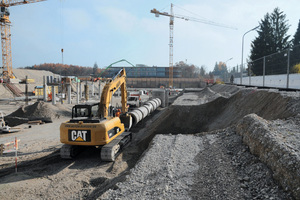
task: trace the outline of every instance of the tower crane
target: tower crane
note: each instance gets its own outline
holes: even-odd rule
[[[151,13],[155,14],[156,17],[159,17],[160,15],[170,17],[170,23],[169,21],[170,30],[169,49],[169,86],[170,88],[173,87],[173,34],[174,22],[174,18],[177,18],[182,19],[188,21],[193,21],[211,25],[217,26],[225,28],[234,29],[236,30],[236,28],[219,23],[214,22],[209,20],[201,19],[180,15],[174,14],[173,10],[173,6],[174,6],[171,2],[171,6],[170,13],[165,12],[161,12],[156,9],[155,8],[150,11]]]
[[[10,30],[11,22],[9,18],[10,13],[8,7],[13,6],[38,2],[43,1],[47,1],[45,0],[1,0],[0,5],[1,9],[0,12],[0,16],[1,36],[2,56],[2,75],[4,80],[10,79],[14,79],[15,77],[12,71],[12,64],[11,45],[11,34]]]

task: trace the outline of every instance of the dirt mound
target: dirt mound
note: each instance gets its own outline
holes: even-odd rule
[[[53,119],[60,116],[56,112],[55,114],[54,108],[49,104],[40,101],[28,106],[23,106],[16,110],[16,111],[5,117],[5,120],[8,122],[9,126],[16,126],[21,124],[26,123],[31,120],[41,120],[45,122],[52,122]]]
[[[188,134],[225,128],[237,122],[245,116],[251,113],[254,113],[266,119],[270,120],[290,117],[295,115],[300,108],[299,97],[298,98],[277,92],[271,92],[263,90],[244,89],[229,98],[220,97],[208,103],[196,106],[172,106],[168,108],[167,112],[164,113],[164,118],[160,120],[155,132],[157,134],[166,134],[171,133],[176,134],[183,133],[188,133]]]
[[[231,94],[231,95],[239,91],[241,89],[237,86],[231,85],[217,84],[215,86],[214,84],[211,88],[212,91],[213,89],[213,91],[222,95]]]

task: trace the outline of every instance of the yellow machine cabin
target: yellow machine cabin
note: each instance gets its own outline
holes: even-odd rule
[[[61,157],[69,159],[75,157],[80,151],[80,147],[87,146],[97,146],[101,147],[101,159],[107,161],[114,161],[116,157],[123,147],[131,141],[131,133],[124,130],[130,130],[131,124],[131,118],[127,113],[128,109],[127,104],[126,75],[125,70],[123,69],[112,79],[107,81],[106,85],[104,87],[101,98],[100,103],[79,105],[75,105],[72,109],[72,119],[60,125],[60,141],[64,144],[60,151]],[[111,107],[110,103],[112,96],[119,88],[121,88],[122,106],[122,111],[119,109]]]

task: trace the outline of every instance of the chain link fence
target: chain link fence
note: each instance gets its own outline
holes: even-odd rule
[[[240,65],[238,70],[229,72],[231,78],[231,82],[237,84],[253,86],[271,87],[282,88],[300,89],[300,45],[295,46],[295,47],[269,55],[247,63]]]

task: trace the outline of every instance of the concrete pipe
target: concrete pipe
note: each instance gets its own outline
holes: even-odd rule
[[[153,112],[157,107],[157,105],[155,101],[151,100],[147,102],[150,106],[151,104],[153,108]]]
[[[149,112],[147,108],[144,106],[142,106],[136,109],[137,110],[138,110],[143,113],[141,114],[143,115],[142,118],[143,120],[147,115],[148,117]]]
[[[152,105],[146,104],[145,103],[143,107],[145,107],[148,111],[149,115],[153,110],[153,109]]]
[[[135,109],[129,112],[129,113],[132,117],[132,122],[133,126],[137,124],[140,121],[146,117],[158,107],[161,105],[161,100],[158,98],[151,100],[145,103],[145,105]]]
[[[158,98],[156,98],[150,101],[151,102],[155,103],[154,104],[154,110],[158,108],[156,107],[159,107],[161,104],[161,100]]]
[[[157,98],[157,99],[159,103],[159,107],[162,103],[162,102],[160,98]]]
[[[157,105],[158,108],[161,104],[161,100],[159,98],[155,98],[154,101],[156,101]]]
[[[155,110],[154,107],[153,103],[152,103],[149,101],[148,101],[143,105],[146,105],[150,107],[150,113],[154,111]]]
[[[134,111],[130,111],[129,114],[130,115],[132,116],[132,122],[133,126],[137,124],[138,122],[142,120],[142,113],[140,111],[132,110]]]
[[[150,109],[149,113],[153,112],[154,111],[154,107],[153,104],[148,101],[148,102],[145,103],[144,106],[148,106]]]

